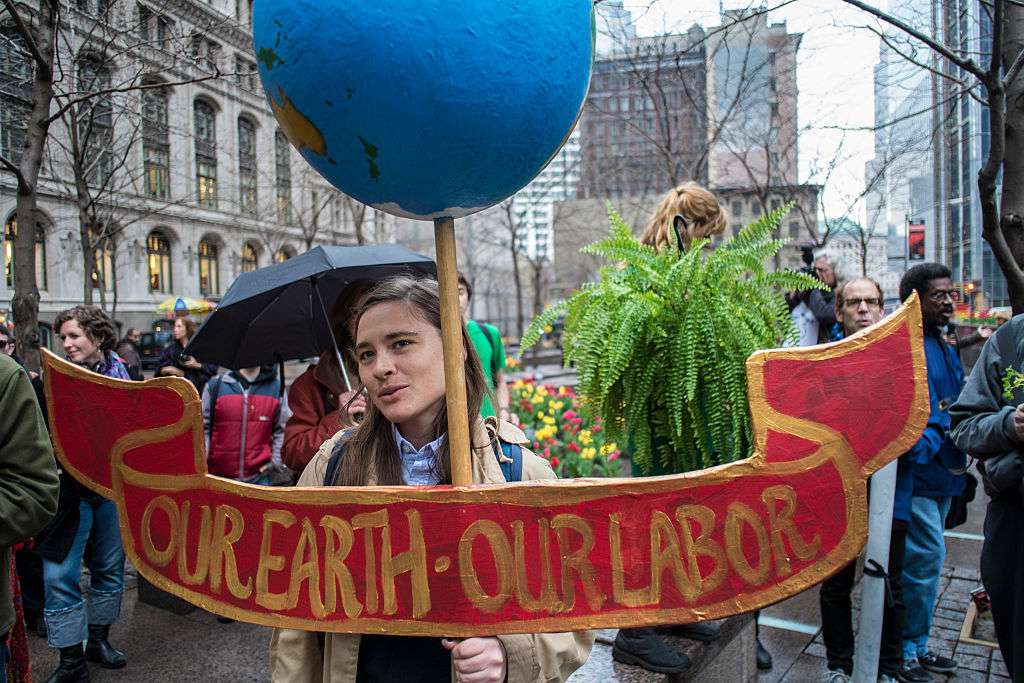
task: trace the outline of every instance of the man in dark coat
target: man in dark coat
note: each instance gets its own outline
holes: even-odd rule
[[[962,449],[980,460],[983,483],[990,500],[986,516],[980,567],[983,583],[989,595],[996,634],[1007,670],[1016,683],[1024,682],[1024,450],[1024,388],[1012,380],[1024,367],[1024,316],[1017,316],[997,330],[984,346],[959,398],[950,408],[953,441]]]

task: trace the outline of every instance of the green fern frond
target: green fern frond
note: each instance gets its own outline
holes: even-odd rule
[[[639,242],[615,210],[609,209],[611,227],[608,236],[581,250],[609,261],[600,271],[598,282],[585,285],[567,299],[553,305],[532,322],[522,341],[523,350],[536,343],[545,327],[564,315],[563,351],[566,361],[575,362],[578,372],[578,392],[588,410],[601,415],[608,437],[620,443],[632,442],[634,463],[643,471],[657,465],[668,471],[688,471],[747,457],[753,431],[747,403],[745,361],[757,349],[775,347],[795,333],[783,293],[822,286],[805,274],[769,271],[766,266],[786,243],[775,236],[789,205],[765,215],[713,250],[705,250],[706,240],[696,240],[685,253],[670,247],[659,252]]]

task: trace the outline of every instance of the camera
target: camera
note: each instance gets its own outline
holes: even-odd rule
[[[813,265],[815,257],[814,256],[814,245],[802,245],[797,247],[801,253],[801,260],[804,265],[802,268],[797,269],[797,272],[804,273],[816,278],[818,277],[817,272]]]

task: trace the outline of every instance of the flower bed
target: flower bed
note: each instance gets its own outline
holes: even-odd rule
[[[620,451],[614,442],[606,442],[604,430],[599,419],[582,413],[577,396],[566,386],[538,385],[529,381],[517,380],[510,387],[511,408],[524,432],[531,441],[531,448],[538,455],[548,460],[560,478],[594,477],[611,477],[620,475]]]

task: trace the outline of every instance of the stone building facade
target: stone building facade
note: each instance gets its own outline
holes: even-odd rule
[[[95,190],[97,233],[104,236],[88,259],[83,254],[79,206],[70,178],[68,127],[58,120],[52,129],[38,195],[37,270],[44,338],[56,312],[84,301],[87,275],[95,301],[114,313],[119,324],[147,329],[160,319],[156,305],[174,295],[218,300],[239,273],[289,258],[315,244],[342,244],[389,239],[393,220],[345,197],[312,172],[278,129],[260,86],[251,44],[251,0],[115,0],[80,0],[66,9],[62,61],[76,66],[80,82],[87,69],[115,87],[131,80],[145,83],[148,88],[110,96],[96,121],[110,128],[88,153],[101,161],[90,173],[107,173],[106,191]],[[27,70],[22,53],[0,40],[0,126],[0,154],[18,157]],[[0,315],[8,311],[13,290],[12,235],[17,230],[15,184],[10,174],[0,171],[0,217],[5,223],[4,276],[0,278]],[[5,37],[14,36],[12,27],[0,25]]]

